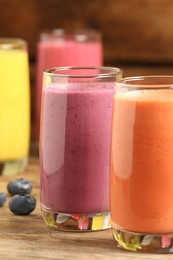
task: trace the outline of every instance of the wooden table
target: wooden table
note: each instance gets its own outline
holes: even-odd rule
[[[8,207],[8,200],[6,203],[0,210],[0,259],[16,260],[41,259],[39,260],[52,259],[79,259],[83,260],[104,259],[128,260],[150,259],[148,260],[155,259],[173,259],[173,255],[160,255],[136,253],[131,253],[115,248],[114,241],[110,230],[98,232],[78,233],[71,233],[55,231],[47,227],[43,221],[41,216],[39,202],[39,162],[38,157],[31,157],[29,160],[29,164],[25,173],[15,176],[0,176],[0,191],[8,193],[6,187],[9,181],[16,178],[23,177],[33,182],[33,189],[32,194],[37,200],[37,206],[30,216],[16,216],[11,213]]]

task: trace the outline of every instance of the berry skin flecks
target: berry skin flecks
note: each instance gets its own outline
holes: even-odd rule
[[[30,194],[32,190],[32,185],[30,181],[29,183],[29,181],[22,178],[21,179],[17,179],[12,181],[8,183],[7,188],[8,191],[12,196],[18,194]]]
[[[5,203],[7,199],[7,197],[5,193],[1,192],[0,193],[0,207],[2,207]]]
[[[9,203],[9,207],[12,212],[16,215],[27,215],[29,214],[35,209],[36,205],[36,201],[34,197],[28,194],[23,195],[17,194],[10,199]]]

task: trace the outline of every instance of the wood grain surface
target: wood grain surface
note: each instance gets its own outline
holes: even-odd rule
[[[31,157],[26,172],[19,175],[9,177],[4,177],[0,176],[0,191],[7,192],[6,187],[9,181],[16,178],[23,177],[33,182],[33,189],[32,194],[37,198],[37,206],[30,216],[16,216],[11,213],[8,207],[8,201],[0,210],[0,259],[5,260],[30,260],[28,259],[37,260],[60,259],[66,260],[70,259],[91,260],[101,259],[132,260],[164,260],[173,259],[173,255],[157,255],[151,254],[131,253],[115,248],[114,241],[110,230],[98,232],[78,233],[61,232],[53,230],[47,227],[43,221],[41,216],[39,202],[39,162],[37,157]]]

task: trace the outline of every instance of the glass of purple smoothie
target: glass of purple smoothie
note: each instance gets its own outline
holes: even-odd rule
[[[59,67],[45,70],[43,78],[40,139],[40,157],[41,187],[40,198],[43,217],[47,225],[58,230],[71,231],[91,231],[102,230],[110,228],[109,197],[109,171],[110,149],[110,136],[112,112],[112,104],[115,84],[122,78],[122,72],[119,68],[107,67]]]

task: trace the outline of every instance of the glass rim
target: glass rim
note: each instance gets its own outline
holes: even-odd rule
[[[3,37],[2,37],[0,37],[0,50],[8,50],[13,49],[24,48],[26,45],[26,41],[20,38]]]
[[[88,28],[82,28],[77,30],[71,31],[66,31],[65,29],[61,28],[53,28],[55,29],[51,29],[43,30],[40,34],[40,40],[43,41],[55,40],[55,41],[60,39],[69,40],[74,40],[79,42],[94,41],[101,41],[101,32],[97,30]]]
[[[145,86],[149,85],[154,86],[154,85],[161,86],[173,85],[173,75],[146,75],[142,76],[131,76],[122,78],[118,83],[121,85],[126,86],[130,86],[134,87],[138,85],[138,86],[140,85]],[[157,83],[156,81],[157,79]],[[148,83],[145,83],[146,82]]]
[[[104,66],[96,67],[82,67],[69,66],[65,67],[56,67],[50,68],[46,70],[43,72],[44,76],[56,77],[63,78],[74,78],[72,79],[78,78],[99,79],[111,78],[113,77],[122,76],[122,71],[120,68],[114,67],[108,67]],[[74,75],[62,74],[60,72],[66,71],[67,72],[71,70],[71,71],[74,70],[92,70],[99,71],[99,74],[98,72],[93,75],[78,74]],[[106,72],[107,70],[107,74]],[[57,73],[58,71],[59,73]]]

